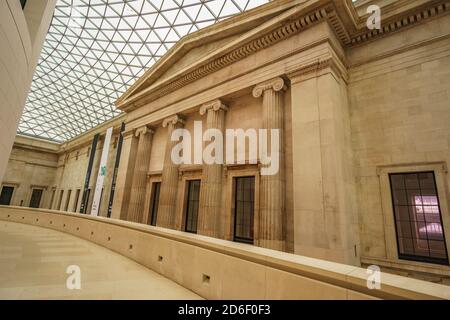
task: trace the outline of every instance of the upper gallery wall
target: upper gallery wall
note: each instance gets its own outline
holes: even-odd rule
[[[29,1],[9,0],[0,1],[0,41],[2,45],[0,51],[0,102],[0,183],[4,174],[16,133],[32,78],[52,15],[56,0]]]

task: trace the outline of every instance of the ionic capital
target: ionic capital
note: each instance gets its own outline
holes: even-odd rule
[[[163,120],[162,126],[165,128],[166,127],[170,124],[172,124],[172,126],[175,126],[177,123],[184,124],[185,122],[184,118],[180,115],[176,114],[175,115],[167,118]]]
[[[148,125],[144,125],[144,126],[137,128],[134,133],[136,137],[140,137],[141,135],[152,134],[154,133],[154,129],[150,126]]]
[[[253,96],[253,97],[258,98],[262,96],[263,92],[270,89],[276,92],[287,89],[284,80],[280,77],[278,77],[264,82],[255,86],[252,92]]]
[[[200,115],[203,115],[209,110],[217,111],[222,110],[227,111],[228,109],[228,108],[225,104],[224,105],[220,99],[217,99],[210,102],[203,104],[200,109]]]

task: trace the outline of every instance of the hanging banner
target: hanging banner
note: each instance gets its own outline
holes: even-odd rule
[[[89,200],[90,191],[89,186],[90,178],[91,174],[97,146],[98,140],[100,135],[96,134],[94,137],[91,148],[90,157],[89,161],[86,175],[84,188],[83,192],[82,201],[80,207],[80,213],[85,213],[86,208],[88,204]]]
[[[101,199],[103,188],[104,179],[106,174],[108,156],[111,138],[113,130],[113,127],[107,129],[103,147],[98,173],[94,195],[91,211],[91,215],[97,216],[99,211]]]
[[[125,124],[126,123],[122,122],[121,127],[119,138],[117,146],[115,165],[112,180],[110,195],[108,210],[107,217],[110,218],[112,213],[112,209],[116,184],[117,177],[120,160],[123,141],[123,133],[125,129]]]

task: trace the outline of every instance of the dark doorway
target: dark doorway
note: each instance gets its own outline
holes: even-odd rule
[[[7,186],[3,186],[0,197],[0,205],[10,205],[14,189],[14,187]]]
[[[68,190],[67,196],[66,199],[66,203],[64,209],[64,211],[68,211],[70,201],[71,195],[72,190]]]
[[[51,199],[49,207],[49,209],[52,209],[53,208],[53,204],[55,196],[56,191],[54,188],[52,191]]]
[[[253,244],[254,234],[254,207],[255,177],[237,177],[235,180],[235,191],[234,230],[234,241],[239,242],[249,243]]]
[[[75,212],[77,211],[78,203],[81,190],[82,189],[77,189],[76,191],[74,203],[73,208],[73,210],[71,211]]]
[[[39,208],[41,202],[43,191],[42,189],[33,189],[29,205],[30,208]]]
[[[154,182],[153,185],[151,199],[150,225],[155,226],[156,226],[159,201],[161,182]]]
[[[199,202],[200,188],[201,180],[189,180],[188,183],[188,190],[186,206],[186,217],[185,230],[186,232],[195,233],[197,232],[198,213],[199,207]]]

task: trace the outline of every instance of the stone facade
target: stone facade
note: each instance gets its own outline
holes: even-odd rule
[[[90,195],[88,200],[86,213],[90,213],[91,209],[105,133],[107,128],[112,126],[114,129],[108,156],[106,175],[104,181],[104,188],[101,200],[99,215],[107,217],[108,213],[109,199],[120,131],[120,126],[123,119],[119,117],[98,127],[87,133],[70,141],[60,144],[18,135],[16,138],[2,185],[15,187],[11,201],[11,205],[22,206],[29,206],[33,189],[42,189],[43,193],[39,206],[41,208],[73,212],[79,212],[82,198],[88,164],[92,146],[93,135],[100,133],[99,141],[96,148],[91,177],[89,183]]]
[[[449,177],[447,171],[450,159],[450,120],[448,103],[450,95],[450,1],[411,0],[407,4],[397,1],[359,1],[354,5],[349,1],[313,0],[306,1],[278,0],[184,37],[116,102],[126,126],[112,214],[114,218],[150,224],[152,195],[155,182],[162,182],[156,226],[185,231],[188,180],[201,179],[197,233],[228,240],[234,240],[235,181],[237,177],[254,177],[253,243],[259,246],[354,265],[378,265],[390,271],[447,283],[450,276],[450,266],[399,259],[388,175],[397,172],[434,171],[440,201],[443,229],[450,249]],[[194,137],[196,123],[201,123],[203,130],[214,128],[225,134],[226,129],[279,129],[281,139],[280,170],[273,176],[260,175],[265,164],[245,153],[243,162],[235,164],[174,164],[170,154],[176,142],[169,140],[174,129],[185,129]],[[92,132],[71,141],[70,153],[60,148],[54,186],[59,190],[76,176],[81,187],[86,171],[86,162],[71,166],[71,153],[88,147]],[[371,4],[378,4],[382,10],[382,30],[368,30],[366,8]],[[192,141],[191,154],[199,147]],[[240,151],[236,148],[233,153],[237,159]]]

